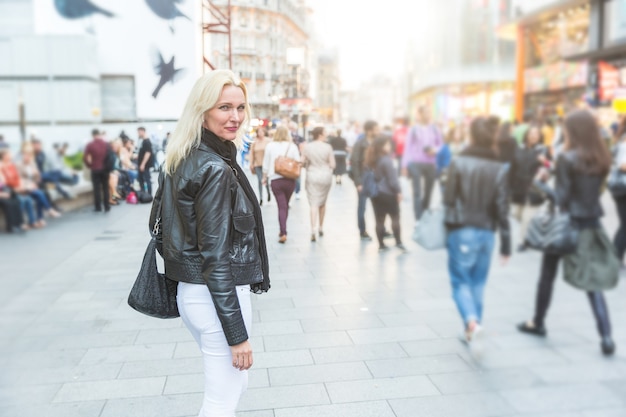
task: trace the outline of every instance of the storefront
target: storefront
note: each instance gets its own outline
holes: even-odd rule
[[[513,82],[488,82],[486,83],[473,83],[458,85],[441,86],[432,88],[420,93],[413,98],[412,102],[430,107],[435,120],[439,120],[444,123],[464,121],[477,116],[496,115],[503,119],[511,119],[513,112]]]
[[[526,114],[543,118],[562,114],[585,103],[590,68],[586,60],[571,62],[565,58],[569,56],[587,53],[590,49],[591,40],[590,23],[592,19],[592,5],[589,0],[560,0],[529,14],[501,31],[503,37],[514,35],[517,40],[517,68],[515,92],[515,117],[520,121]]]

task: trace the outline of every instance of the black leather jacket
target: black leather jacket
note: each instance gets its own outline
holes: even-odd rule
[[[198,149],[183,161],[172,176],[161,174],[149,224],[152,231],[156,218],[156,206],[162,201],[162,253],[167,277],[173,280],[208,286],[229,345],[236,345],[248,339],[236,292],[236,286],[263,282],[263,276],[252,203],[247,198],[232,168],[205,143],[201,143]]]
[[[509,210],[508,167],[499,161],[493,151],[476,147],[470,147],[452,161],[448,169],[448,176],[444,195],[445,217],[446,226],[450,229],[456,229],[468,226],[492,230],[499,229],[501,245],[500,251],[502,255],[510,255],[511,249],[510,227],[508,217]]]
[[[556,180],[555,193],[558,205],[561,210],[569,213],[571,217],[582,219],[596,219],[600,217],[604,214],[600,202],[600,196],[605,176],[584,174],[576,168],[578,159],[576,150],[569,150],[560,154],[557,160],[556,167]]]

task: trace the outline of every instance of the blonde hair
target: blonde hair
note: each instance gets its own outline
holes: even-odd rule
[[[190,93],[180,118],[168,141],[167,151],[164,169],[166,174],[172,175],[182,161],[190,155],[193,150],[198,148],[201,142],[202,126],[205,112],[212,109],[218,101],[225,86],[235,86],[242,89],[245,100],[245,116],[238,129],[235,143],[239,148],[243,143],[242,139],[251,116],[247,90],[245,85],[237,75],[229,70],[214,70],[204,75],[197,80]]]
[[[286,127],[282,126],[280,126],[275,130],[273,138],[274,143],[275,142],[282,142],[289,141],[290,137],[289,131]]]

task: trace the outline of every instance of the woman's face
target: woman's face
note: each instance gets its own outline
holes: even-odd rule
[[[538,128],[536,127],[531,127],[528,133],[528,146],[532,146],[538,143],[540,138],[540,133]]]
[[[242,89],[236,86],[229,85],[224,87],[220,96],[215,106],[204,114],[204,118],[203,127],[212,132],[224,140],[232,141],[236,139],[238,130],[245,117],[245,105],[246,107],[245,97]]]

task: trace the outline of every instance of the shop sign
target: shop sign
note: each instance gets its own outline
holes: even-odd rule
[[[528,93],[557,90],[569,88],[586,86],[588,66],[587,62],[559,62],[553,64],[526,69],[524,73],[525,92]]]
[[[620,84],[620,73],[619,69],[605,62],[600,61],[598,64],[598,93],[600,102],[603,102],[611,100],[616,96],[615,93]]]
[[[621,113],[626,113],[626,89],[622,88],[614,89],[614,98],[612,102],[612,107],[616,112]]]

